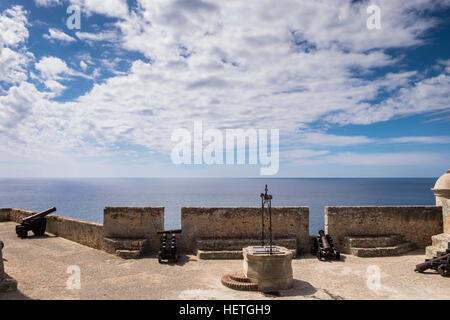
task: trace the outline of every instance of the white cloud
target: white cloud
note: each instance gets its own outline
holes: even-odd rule
[[[27,80],[28,76],[27,70],[27,66],[30,61],[32,57],[31,55],[18,52],[14,51],[9,48],[4,48],[0,50],[0,80],[6,83],[10,83],[14,84],[23,81]]]
[[[65,86],[58,82],[54,80],[47,80],[43,83],[45,83],[45,86],[53,92],[54,92],[56,96],[66,89],[66,86]]]
[[[70,0],[72,4],[79,5],[82,11],[90,15],[94,13],[105,15],[111,17],[115,17],[119,18],[124,17],[128,14],[128,6],[126,0]]]
[[[4,10],[0,15],[0,81],[9,84],[16,84],[27,79],[28,77],[27,66],[33,58],[32,54],[23,49],[23,46],[29,35],[27,27],[28,22],[26,17],[26,13],[21,6],[13,6],[12,8]]]
[[[108,41],[117,40],[118,38],[117,34],[113,32],[104,32],[96,33],[80,32],[76,32],[75,34],[80,40],[85,41],[91,42],[100,41]]]
[[[377,104],[371,105],[360,105],[356,108],[349,109],[333,115],[327,116],[328,121],[341,124],[367,124],[389,120],[395,117],[411,115],[434,111],[447,110],[450,108],[450,93],[448,89],[450,86],[450,74],[441,73],[437,76],[417,81],[411,86],[402,88],[398,93],[392,97]]]
[[[79,75],[61,59],[49,56],[41,59],[35,66],[50,92],[37,93],[35,87],[23,83],[3,97],[3,102],[28,90],[33,93],[32,117],[20,118],[17,144],[41,150],[49,144],[54,153],[102,156],[117,152],[118,145],[143,146],[145,150],[168,156],[171,146],[170,137],[173,129],[180,127],[191,128],[194,120],[203,120],[205,126],[222,128],[280,127],[282,143],[302,144],[301,150],[292,151],[285,156],[306,161],[345,164],[346,157],[370,164],[397,164],[409,157],[425,160],[422,154],[381,154],[361,155],[353,153],[332,154],[320,147],[347,147],[373,143],[406,143],[408,138],[396,138],[383,142],[364,136],[341,136],[326,133],[326,126],[351,123],[366,124],[402,116],[439,110],[448,106],[449,73],[444,66],[441,75],[429,78],[414,70],[376,74],[377,67],[394,67],[403,62],[401,56],[393,56],[385,49],[417,46],[424,43],[426,32],[438,23],[435,19],[420,17],[415,13],[435,6],[434,2],[421,1],[380,1],[382,12],[382,31],[368,30],[365,26],[367,16],[364,2],[351,5],[346,1],[293,1],[287,0],[274,5],[273,1],[226,1],[220,2],[193,0],[177,1],[138,1],[138,6],[130,13],[125,1],[71,1],[80,5],[89,14],[97,13],[120,18],[109,30],[102,30],[97,33],[77,32],[75,36],[84,41],[111,41],[119,49],[136,51],[151,59],[151,63],[135,60],[127,74],[121,74],[95,84],[91,91],[71,102],[56,102],[48,100],[65,89],[56,81]],[[17,26],[18,31],[8,38],[11,44],[24,42],[29,34]],[[375,104],[371,102],[383,91],[392,93],[393,97]],[[95,67],[92,75],[97,76],[101,67],[114,67],[114,58]],[[320,132],[309,128],[310,123],[318,121],[328,122]],[[79,67],[84,71],[94,63],[80,56]],[[3,113],[3,124],[17,116],[11,112]],[[416,136],[415,143],[435,143]],[[367,80],[360,75],[370,75],[373,80]],[[8,150],[15,150],[12,142]]]
[[[7,95],[3,96],[0,96],[0,130],[9,129],[17,126],[22,121],[30,115],[34,105],[43,99],[43,94],[39,93],[37,89],[32,85],[26,82],[22,82],[19,86],[15,86],[10,88]],[[10,139],[2,139],[5,143]]]
[[[297,149],[293,150],[290,150],[281,152],[281,157],[292,161],[293,160],[307,158],[313,158],[326,155],[330,153],[330,151],[326,150],[321,150],[301,149]]]
[[[0,16],[0,31],[2,42],[4,46],[9,46],[13,47],[18,45],[23,42],[27,39],[29,35],[28,30],[26,26],[28,22],[27,23],[26,11],[20,6],[13,6],[12,8],[4,10]]]
[[[405,152],[383,153],[367,153],[343,152],[316,159],[299,159],[291,163],[299,166],[314,165],[332,165],[355,166],[414,166],[433,165],[445,163],[445,161],[449,160],[449,156],[443,154],[428,152]]]
[[[374,140],[369,138],[365,136],[346,136],[329,134],[317,132],[307,132],[309,133],[300,134],[296,140],[298,143],[307,144],[317,145],[332,146],[351,146],[369,143],[373,142]]]
[[[40,59],[40,61],[36,63],[35,67],[41,74],[44,79],[62,79],[61,75],[68,74],[70,73],[70,69],[64,61],[56,57],[47,56]]]
[[[86,71],[88,66],[87,65],[84,61],[80,61],[80,67],[84,72]]]
[[[59,30],[54,28],[50,28],[49,30],[49,34],[44,34],[43,37],[50,40],[58,40],[66,42],[72,42],[76,41],[76,39]]]
[[[406,137],[399,137],[384,139],[379,142],[386,143],[400,144],[409,143],[433,144],[450,144],[450,136],[410,136]]]
[[[60,80],[78,76],[78,77],[82,77],[90,79],[90,77],[67,66],[66,62],[56,57],[51,56],[47,56],[40,59],[35,65],[36,70],[40,72],[42,79],[47,80]]]
[[[37,6],[42,6],[46,7],[58,5],[62,3],[62,0],[34,0]]]

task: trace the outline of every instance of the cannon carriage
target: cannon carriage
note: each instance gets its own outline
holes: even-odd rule
[[[16,234],[21,238],[26,238],[28,235],[28,231],[32,231],[35,236],[41,236],[45,234],[46,228],[46,216],[56,211],[56,207],[54,207],[47,210],[33,215],[22,219],[21,224],[16,226]]]
[[[437,271],[441,276],[446,277],[450,277],[450,249],[447,249],[446,251],[439,254],[435,257],[431,259],[426,259],[425,262],[420,264],[416,265],[415,271],[421,273],[422,273],[427,270],[430,269]]]
[[[161,264],[163,260],[167,260],[170,262],[178,262],[179,256],[178,250],[176,242],[176,234],[180,234],[182,232],[179,228],[175,230],[168,230],[156,232],[161,235],[160,240],[160,250],[158,253],[158,260]]]
[[[318,236],[314,239],[313,244],[311,248],[311,254],[315,256],[320,260],[324,260],[331,259],[340,260],[340,252],[335,249],[331,236],[327,234],[327,236],[323,230],[320,230]]]

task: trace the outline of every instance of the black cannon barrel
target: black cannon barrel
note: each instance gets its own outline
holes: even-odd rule
[[[53,207],[45,211],[37,213],[31,216],[27,217],[23,219],[22,218],[22,222],[32,221],[36,219],[44,217],[56,211],[57,210],[56,207]]]
[[[450,259],[450,253],[449,253],[429,260],[417,265],[414,271],[419,272],[423,272],[428,269],[430,269],[433,265],[434,263],[438,263],[445,260]]]
[[[320,230],[319,233],[320,236],[322,241],[323,248],[324,250],[328,250],[332,248],[331,247],[325,234],[323,230]]]

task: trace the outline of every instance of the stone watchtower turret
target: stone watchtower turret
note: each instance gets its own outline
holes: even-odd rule
[[[443,206],[443,213],[444,233],[450,233],[450,170],[446,170],[448,171],[437,180],[433,189],[432,190],[436,197],[436,206]]]
[[[441,206],[443,210],[443,227],[444,233],[432,236],[432,246],[427,247],[426,250],[427,257],[431,258],[440,252],[445,252],[446,249],[450,249],[450,170],[446,170],[448,171],[438,179],[435,184],[434,188],[431,189],[434,193],[436,197],[436,206]]]

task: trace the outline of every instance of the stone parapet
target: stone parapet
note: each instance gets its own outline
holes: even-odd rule
[[[326,233],[331,235],[338,250],[345,247],[345,237],[350,236],[373,236],[390,235],[394,234],[403,236],[406,241],[414,243],[419,248],[424,248],[431,244],[431,236],[442,232],[443,228],[442,211],[442,207],[430,206],[378,206],[374,207],[325,207],[325,225]]]
[[[261,239],[261,207],[183,207],[181,210],[181,219],[182,237],[180,243],[182,250],[186,252],[196,252],[196,240],[218,240],[216,241],[231,239]],[[300,251],[309,251],[310,244],[309,231],[309,207],[272,207],[273,238],[277,239],[288,238],[297,238],[297,249]],[[266,243],[268,238],[268,214],[266,210],[265,219],[265,231]]]
[[[98,223],[65,217],[51,214],[46,217],[47,223],[46,232],[50,233],[87,246],[97,249],[103,249],[103,225]],[[21,209],[0,209],[0,221],[12,221],[17,223],[21,223],[22,219],[37,213],[33,211]]]
[[[104,236],[110,238],[143,239],[148,239],[146,251],[157,252],[160,246],[160,239],[156,232],[164,230],[164,207],[106,207],[104,210]]]

